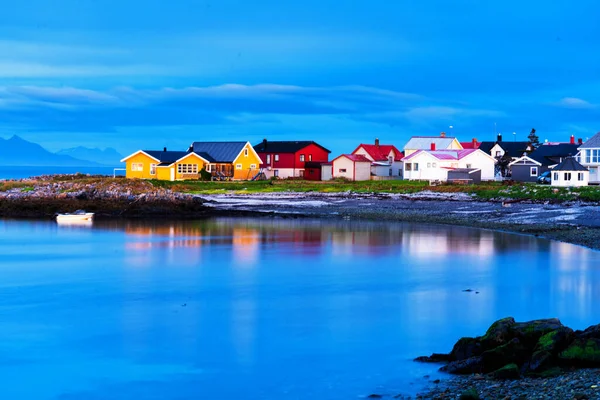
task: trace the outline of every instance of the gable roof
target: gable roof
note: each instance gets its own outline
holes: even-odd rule
[[[483,151],[489,154],[490,153],[492,148],[494,147],[497,142],[489,141],[481,141],[478,148]]]
[[[598,132],[579,147],[581,149],[596,148],[600,148],[600,132]]]
[[[567,157],[567,158],[551,170],[554,171],[588,171],[588,169],[575,160],[573,157]]]
[[[388,156],[391,152],[395,152],[395,160],[400,160],[403,158],[403,154],[396,147],[392,145],[385,145],[365,144],[361,144],[351,153],[354,154],[362,147],[375,162],[380,161],[388,162]]]
[[[342,154],[333,160],[332,162],[340,158],[344,157],[354,162],[366,162],[371,163],[371,161],[363,155],[349,154]]]
[[[190,148],[193,152],[197,154],[211,162],[222,163],[233,163],[242,151],[248,142],[193,142]]]
[[[523,165],[529,165],[531,164],[540,166],[543,165],[539,162],[535,160],[530,157],[526,156],[523,156],[509,163],[509,166],[512,166],[516,164]],[[526,164],[522,162],[527,162],[527,164]]]
[[[476,141],[474,138],[472,141],[466,142],[460,142],[460,144],[463,148],[464,149],[478,149],[480,146],[482,142]]]
[[[506,155],[507,153],[510,157],[517,158],[523,156],[523,154],[527,152],[527,148],[532,144],[526,141],[512,141],[514,142],[506,141],[494,142],[481,142],[479,149],[489,154],[491,150],[496,144],[500,146],[504,151]]]
[[[459,160],[464,158],[478,151],[478,149],[467,149],[465,150],[419,150],[416,152],[411,154],[403,159],[403,161],[408,161],[412,159],[417,157],[422,154],[427,154],[434,157],[439,160]]]
[[[423,150],[431,148],[431,144],[434,143],[437,149],[448,149],[456,138],[454,137],[428,136],[413,136],[405,145],[403,149],[406,150],[417,150],[421,149]]]
[[[144,150],[140,150],[122,159],[121,162],[124,162],[130,158],[141,153],[153,159],[159,163],[172,163],[183,157],[187,155],[188,153],[184,151],[166,151]]]
[[[275,153],[295,153],[300,150],[312,144],[313,144],[321,148],[328,153],[331,153],[331,151],[313,141],[264,141],[254,146],[254,150],[258,153],[272,152]]]
[[[543,165],[551,165],[559,163],[565,158],[571,156],[575,156],[578,152],[579,145],[568,143],[551,143],[541,145],[536,149],[528,156]]]

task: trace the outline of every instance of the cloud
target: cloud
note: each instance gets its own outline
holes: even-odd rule
[[[577,109],[592,109],[597,106],[585,100],[579,98],[573,97],[563,97],[559,102],[555,103],[556,106],[564,108]]]

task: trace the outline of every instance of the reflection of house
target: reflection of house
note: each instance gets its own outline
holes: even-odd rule
[[[126,178],[171,180],[198,179],[200,175],[200,171],[204,168],[215,177],[230,178],[244,180],[253,178],[258,172],[258,166],[261,160],[248,142],[194,142],[187,151],[167,151],[166,147],[163,151],[140,150],[121,160],[126,163]]]
[[[363,155],[347,154],[343,154],[332,161],[333,167],[333,178],[344,178],[353,181],[366,181],[371,179],[371,161]]]
[[[404,167],[404,178],[410,180],[435,180],[446,181],[448,177],[448,171],[456,169],[477,169],[481,170],[481,180],[494,180],[495,159],[489,155],[480,150],[470,149],[472,150],[420,150],[407,156],[403,159]]]
[[[551,186],[558,186],[567,187],[574,186],[588,186],[590,175],[589,170],[578,162],[572,157],[568,157],[562,162],[554,168],[553,168],[551,176]]]
[[[313,164],[309,164],[309,168],[315,172],[306,173],[306,162],[316,162],[327,163],[330,151],[322,146],[313,141],[267,141],[266,138],[263,142],[254,146],[254,150],[258,153],[262,161],[261,167],[267,178],[276,177],[282,178],[297,177],[302,177],[313,180],[317,180],[317,172],[322,169]]]
[[[500,158],[507,154],[513,159],[513,161],[527,153],[533,151],[534,149],[530,142],[526,141],[502,141],[502,134],[498,134],[496,142],[486,141],[480,142],[479,149],[495,158]]]
[[[577,148],[582,143],[576,144],[572,135],[570,143],[557,143],[555,142],[545,143],[541,145],[528,155],[518,158],[509,164],[511,171],[511,179],[523,182],[535,182],[538,176],[556,166],[569,156],[573,156],[577,154]]]
[[[590,183],[600,183],[600,132],[597,133],[579,147],[579,154],[578,159],[581,164],[589,169],[589,179]]]
[[[371,176],[378,177],[391,177],[402,178],[402,161],[403,155],[394,145],[382,145],[379,143],[379,139],[375,139],[375,144],[361,144],[351,153],[355,155],[362,155],[371,161]]]
[[[197,154],[188,152],[178,151],[168,151],[166,148],[162,151],[140,150],[121,160],[126,163],[126,178],[154,179],[171,180],[192,179],[197,179],[199,172],[208,161]]]
[[[419,150],[428,150],[432,148],[440,150],[462,150],[463,148],[455,137],[447,137],[444,131],[438,136],[414,136],[408,141],[404,147],[404,155],[407,156]]]
[[[261,161],[259,156],[249,142],[193,142],[188,150],[195,153],[210,161],[205,169],[217,178],[232,178],[238,180],[248,180],[252,179],[258,174]]]

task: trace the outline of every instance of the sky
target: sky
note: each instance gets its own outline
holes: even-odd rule
[[[263,140],[315,140],[332,151],[332,156],[352,151],[359,143],[372,143],[375,139],[401,147],[412,135],[438,135],[442,130],[462,140],[494,140],[497,131],[507,140],[525,140],[532,127],[543,140],[568,141],[571,134],[585,139],[600,131],[600,26],[597,22],[600,6],[595,0],[564,1],[400,0],[304,0],[300,2],[273,0],[52,0],[23,0],[12,3],[0,13],[0,138],[16,135],[41,144],[52,151],[76,146],[111,147],[126,155],[140,149],[186,150],[192,141],[248,140],[254,145]]]

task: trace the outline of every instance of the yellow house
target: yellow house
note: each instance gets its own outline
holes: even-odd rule
[[[419,150],[463,150],[463,147],[455,137],[447,137],[443,131],[439,136],[413,136],[406,144],[403,149],[405,158],[406,157]]]
[[[258,174],[261,162],[260,158],[249,142],[194,142],[187,151],[167,151],[166,148],[162,151],[140,150],[126,157],[120,161],[126,163],[126,178],[171,180],[199,179],[200,171],[204,168],[213,175],[214,179],[225,179],[250,180]]]

